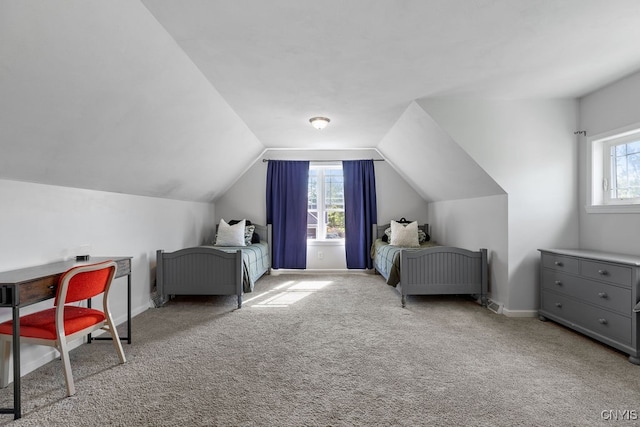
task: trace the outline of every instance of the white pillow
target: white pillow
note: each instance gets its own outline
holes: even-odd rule
[[[406,226],[393,220],[391,222],[391,234],[390,245],[405,247],[419,247],[418,229],[418,225],[417,221],[412,222],[406,225]]]
[[[236,224],[230,225],[223,219],[221,219],[219,224],[215,246],[246,246],[245,241],[245,219]]]

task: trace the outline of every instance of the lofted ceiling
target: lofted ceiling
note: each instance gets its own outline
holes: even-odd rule
[[[434,97],[533,98],[577,98],[640,69],[640,3],[636,0],[324,0],[230,0],[35,0],[27,2],[0,1],[0,178],[186,200],[211,201],[223,193],[267,148],[318,149],[375,148],[415,100]],[[320,132],[310,127],[308,118],[322,114],[331,118],[330,126]]]
[[[515,98],[546,97],[578,97],[640,68],[640,1],[564,0],[348,0],[311,1],[281,0],[264,1],[248,0],[220,1],[198,0],[142,0],[146,6],[266,147],[375,147],[413,100],[433,96],[459,96]],[[328,116],[333,120],[326,132],[310,132],[307,119],[316,115]]]

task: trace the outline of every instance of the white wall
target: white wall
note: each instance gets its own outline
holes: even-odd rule
[[[226,193],[216,200],[216,224],[222,217],[226,220],[247,218],[255,223],[266,224],[266,179],[267,163],[262,162],[263,158],[286,160],[341,160],[381,158],[380,154],[374,149],[362,150],[267,150]],[[382,161],[374,162],[376,179],[378,214],[378,222],[382,224],[403,217],[424,223],[428,222],[427,203],[393,168],[389,163]],[[308,245],[307,269],[346,269],[344,246],[334,244]],[[318,252],[322,252],[322,258],[318,257]]]
[[[417,220],[419,224],[429,223],[429,219],[426,202],[396,171],[389,162],[378,162],[375,164],[376,174],[376,182],[378,213],[378,224],[384,224],[388,223],[393,219],[397,220],[403,217],[409,220]]]
[[[615,213],[587,213],[584,208],[586,204],[586,197],[589,187],[587,181],[587,153],[586,138],[582,137],[580,141],[579,183],[580,210],[580,246],[585,249],[608,251],[621,253],[640,254],[640,240],[638,232],[640,228],[640,215],[636,213],[625,214]],[[586,130],[587,136],[596,135],[630,125],[640,123],[640,72],[628,77],[584,97],[579,102],[580,110],[580,130]]]
[[[460,247],[475,251],[481,248],[488,248],[489,274],[489,289],[491,300],[502,302],[507,301],[509,293],[508,284],[508,242],[507,238],[508,210],[508,198],[505,194],[485,197],[430,203],[428,209],[429,216],[431,223],[431,234],[433,239],[442,244]]]
[[[539,248],[554,247],[578,247],[577,178],[577,144],[574,134],[577,124],[577,102],[573,100],[491,100],[469,99],[425,99],[418,102],[449,135],[504,189],[508,196],[508,253],[504,257],[508,266],[507,294],[501,291],[506,315],[535,315],[539,306],[538,281]]]
[[[0,214],[0,272],[69,259],[85,251],[87,245],[91,256],[132,256],[132,311],[135,316],[150,307],[150,294],[155,276],[155,256],[158,249],[173,250],[202,243],[204,236],[209,235],[214,222],[214,205],[207,203],[185,202],[171,200],[4,180],[0,180],[0,200],[4,201]],[[23,346],[22,372],[26,373],[53,359],[54,351],[47,348]],[[112,295],[112,312],[118,324],[126,321],[126,278],[119,278],[114,282],[115,290]],[[22,309],[24,313],[52,305],[51,300]],[[0,320],[4,321],[12,316],[9,309],[0,309]],[[132,338],[135,343],[136,333],[135,327],[132,332]]]

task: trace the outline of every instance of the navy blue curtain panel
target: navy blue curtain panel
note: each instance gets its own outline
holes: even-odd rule
[[[374,164],[373,160],[358,160],[354,161],[343,161],[345,213],[345,248],[347,269],[373,269],[373,262],[370,255],[372,240],[372,226],[377,223],[377,210],[375,176]]]
[[[307,247],[306,243],[308,196],[309,161],[286,161],[270,160],[268,164],[267,175],[266,201],[267,209],[267,224],[272,224],[272,268],[276,269],[281,268],[302,269],[306,268],[306,261]]]

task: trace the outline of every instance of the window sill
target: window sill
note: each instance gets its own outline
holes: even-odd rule
[[[640,204],[635,204],[631,205],[597,205],[585,206],[585,211],[591,214],[614,213],[640,213]]]
[[[307,240],[307,246],[344,246],[344,239],[332,239],[330,240]]]

